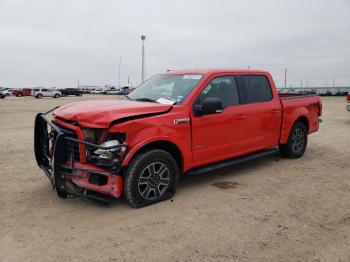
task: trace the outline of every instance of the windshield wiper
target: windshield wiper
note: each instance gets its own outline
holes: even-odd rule
[[[149,98],[137,98],[134,100],[139,101],[151,102],[156,103],[158,102],[154,100]]]

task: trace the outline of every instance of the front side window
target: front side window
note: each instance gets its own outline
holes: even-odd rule
[[[244,75],[239,77],[243,80],[243,91],[244,89],[243,103],[245,104],[262,102],[266,102],[271,100],[272,99],[272,95],[271,88],[267,79],[266,76],[260,75]]]
[[[156,102],[166,104],[181,104],[186,98],[189,94],[197,85],[202,78],[202,75],[196,74],[177,74],[175,75],[166,74],[162,75],[157,75],[142,84],[131,93],[127,97],[132,100],[143,101]]]
[[[204,89],[198,97],[195,103],[197,105],[202,105],[206,98],[218,98],[222,101],[223,107],[233,106],[234,105],[238,105],[239,103],[239,97],[235,80],[233,76],[224,76],[222,77],[218,77],[213,79]]]

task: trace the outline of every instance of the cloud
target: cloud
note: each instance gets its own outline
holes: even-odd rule
[[[40,85],[64,87],[75,86],[78,80],[84,84],[99,84],[116,83],[118,78],[118,60],[122,56],[121,80],[125,84],[129,76],[134,85],[140,82],[141,74],[141,47],[140,34],[146,34],[146,72],[148,76],[170,69],[192,68],[247,67],[271,70],[278,85],[282,85],[284,68],[288,67],[288,83],[299,86],[300,80],[309,81],[309,85],[322,85],[326,81],[331,82],[334,76],[338,85],[350,85],[350,4],[347,0],[322,1],[227,1],[155,1],[71,0],[67,1],[53,0],[26,1],[22,0],[1,0],[0,5],[0,85],[9,86],[31,86]]]

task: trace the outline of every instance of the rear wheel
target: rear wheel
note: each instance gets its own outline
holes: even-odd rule
[[[125,199],[130,206],[137,208],[145,206],[171,198],[175,194],[179,176],[179,170],[176,162],[169,152],[157,149],[152,149],[136,156],[132,161],[128,167],[125,174],[124,195]]]
[[[20,93],[16,95],[18,96],[16,97],[21,97],[23,95]]]
[[[60,94],[56,93],[54,96],[54,98],[59,98],[60,96]]]
[[[43,95],[42,94],[38,94],[37,93],[36,98],[40,98],[39,99],[43,97]]]
[[[290,158],[297,158],[301,157],[304,153],[306,149],[307,145],[307,140],[308,134],[307,130],[305,126],[302,122],[296,122],[292,128],[289,135],[288,139],[287,144],[281,144],[280,147],[280,151],[283,156]]]

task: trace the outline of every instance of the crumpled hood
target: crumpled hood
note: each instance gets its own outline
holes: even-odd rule
[[[53,112],[53,115],[57,117],[65,120],[78,122],[80,126],[92,128],[108,128],[112,121],[130,117],[147,115],[150,114],[160,114],[168,111],[173,107],[170,105],[161,104],[157,103],[143,102],[124,100],[89,100],[91,101],[86,101],[71,103],[60,107]]]

